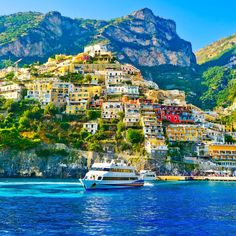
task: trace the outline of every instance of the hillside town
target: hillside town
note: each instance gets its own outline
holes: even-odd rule
[[[202,170],[228,170],[233,171],[236,167],[236,145],[226,140],[228,136],[236,138],[234,127],[222,124],[217,113],[212,111],[204,111],[197,107],[186,102],[184,92],[176,90],[161,90],[156,83],[144,79],[139,69],[130,64],[122,64],[117,61],[114,54],[101,44],[96,44],[92,46],[85,47],[84,52],[74,56],[70,55],[56,55],[50,58],[43,64],[36,63],[28,66],[19,67],[17,62],[11,67],[0,70],[0,96],[8,100],[18,101],[22,100],[37,101],[44,107],[51,104],[60,109],[62,116],[82,116],[88,111],[96,111],[99,117],[87,122],[82,122],[82,128],[92,135],[96,134],[99,130],[102,122],[108,125],[109,131],[114,131],[113,126],[119,122],[124,126],[124,132],[138,131],[143,137],[138,142],[144,147],[143,157],[152,160],[161,160],[170,166],[171,170],[180,164],[186,166],[197,166]],[[114,145],[117,139],[117,133],[112,133],[103,148],[103,152],[110,155],[119,154]],[[6,115],[3,110],[0,115]],[[130,150],[125,150],[128,156]]]

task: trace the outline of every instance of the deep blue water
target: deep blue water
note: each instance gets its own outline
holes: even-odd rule
[[[161,182],[153,184],[149,184],[141,188],[111,191],[87,192],[83,191],[82,187],[76,181],[52,180],[0,180],[0,235],[126,235],[236,235],[236,183],[224,182],[226,183],[212,182]]]

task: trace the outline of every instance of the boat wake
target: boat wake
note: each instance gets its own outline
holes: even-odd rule
[[[154,183],[149,182],[145,182],[144,185],[145,186],[154,186]]]

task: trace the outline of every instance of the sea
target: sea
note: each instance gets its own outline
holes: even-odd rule
[[[236,235],[236,182],[165,182],[147,183],[141,188],[99,191],[84,191],[78,180],[22,179],[0,179],[0,235],[44,235],[48,236],[53,235],[122,235],[126,236],[131,235],[201,235]]]

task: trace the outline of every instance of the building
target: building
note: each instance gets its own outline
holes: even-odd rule
[[[212,160],[213,161],[218,164],[222,166],[222,167],[236,169],[236,145],[234,144],[212,144],[208,146],[209,155]]]
[[[156,117],[154,116],[142,116],[141,120],[142,122],[144,134],[145,138],[154,138],[163,139],[163,130],[162,123],[157,121]]]
[[[205,130],[204,128],[198,125],[180,124],[175,124],[177,125],[171,124],[166,127],[166,134],[169,141],[174,142],[181,142],[179,141],[186,142],[202,142],[204,138]]]
[[[124,92],[124,86],[122,84],[118,85],[114,84],[109,84],[106,86],[107,92],[106,90],[108,96],[109,95],[122,95]]]
[[[102,118],[105,119],[115,119],[119,118],[119,113],[122,112],[123,112],[123,106],[121,102],[104,102],[102,105]]]
[[[126,64],[122,65],[122,71],[128,74],[133,75],[138,75],[136,74],[140,75],[141,75],[141,74],[140,70],[133,66],[134,65],[129,64]]]
[[[171,123],[175,123],[179,124],[184,123],[194,123],[194,119],[192,115],[191,108],[188,106],[169,105],[153,104],[153,110],[154,110],[159,121],[167,121]]]
[[[192,116],[195,124],[196,123],[204,123],[206,120],[205,113],[203,112],[198,111],[194,110],[192,112]]]
[[[107,49],[106,45],[96,44],[94,45],[85,47],[84,49],[84,53],[88,54],[89,56],[93,57],[104,54],[108,52]]]
[[[90,60],[90,56],[88,54],[84,53],[80,53],[78,54],[75,56],[74,56],[72,60],[74,64],[79,63],[79,64],[82,63],[88,62]]]
[[[138,97],[139,95],[139,86],[127,85],[125,85],[123,91],[124,95],[131,97]]]
[[[140,106],[138,104],[130,103],[126,103],[125,105],[124,103],[125,116],[123,120],[123,121],[126,125],[128,127],[136,126],[140,124],[140,120],[141,116],[140,113]]]
[[[153,103],[151,99],[138,99],[138,103],[140,106],[140,111],[143,116],[155,116],[155,113],[153,107]]]
[[[166,144],[165,143],[165,139],[158,139],[154,138],[150,138],[145,140],[145,150],[146,150],[148,154],[152,154],[160,156],[166,156],[167,154],[168,148]]]
[[[71,114],[75,114],[83,112],[88,109],[89,106],[91,101],[94,101],[94,98],[99,98],[101,94],[102,88],[101,86],[93,86],[77,85],[73,85],[72,90],[69,94],[69,98],[66,107],[66,113]],[[95,102],[94,105],[96,105]]]
[[[65,82],[61,82],[57,81],[59,82],[55,82],[52,84],[51,97],[51,101],[57,106],[62,106],[66,104],[69,100],[69,95],[72,91],[73,89],[73,85],[71,83]]]
[[[106,85],[111,84],[119,85],[124,83],[125,79],[124,74],[122,70],[118,70],[108,69],[106,70],[105,81]]]
[[[96,122],[92,122],[90,123],[85,123],[83,124],[83,128],[85,128],[89,133],[94,134],[95,134],[98,128],[98,124]]]
[[[16,101],[21,99],[21,97],[23,86],[16,83],[8,82],[4,82],[0,84],[0,96],[5,98],[6,99],[11,99],[16,100]]]
[[[27,89],[27,95],[24,97],[27,99],[33,99],[39,101],[42,105],[46,105],[50,103],[52,101],[51,96],[52,89],[53,79],[50,81],[51,80],[45,81],[47,80],[41,81],[36,81],[25,84],[25,85]]]

